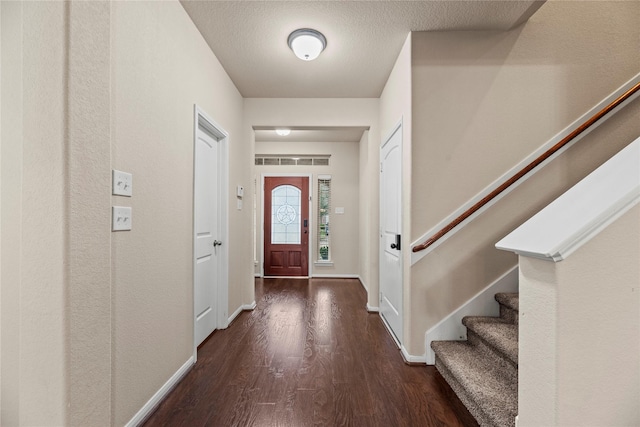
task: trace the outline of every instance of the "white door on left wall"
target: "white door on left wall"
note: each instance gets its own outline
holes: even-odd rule
[[[216,329],[217,307],[218,274],[221,258],[221,251],[219,199],[220,194],[218,173],[219,163],[219,142],[199,127],[197,131],[195,152],[194,213],[195,242],[194,247],[195,254],[194,303],[195,327],[195,346],[199,345]]]

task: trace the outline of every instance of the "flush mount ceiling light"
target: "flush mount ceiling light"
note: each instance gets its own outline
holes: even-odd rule
[[[290,134],[291,130],[289,129],[275,129],[276,133],[281,136],[286,136]]]
[[[296,30],[291,33],[288,38],[288,45],[297,57],[303,60],[308,61],[316,59],[322,51],[326,48],[327,42],[323,34],[315,30],[306,28]]]

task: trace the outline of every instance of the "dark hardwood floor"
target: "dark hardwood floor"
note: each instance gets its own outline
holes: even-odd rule
[[[477,426],[475,421],[433,366],[407,366],[378,315],[366,312],[366,293],[357,279],[320,279],[302,280],[280,279],[256,279],[256,310],[243,312],[228,329],[214,332],[198,350],[198,362],[146,422],[145,426],[385,426]]]

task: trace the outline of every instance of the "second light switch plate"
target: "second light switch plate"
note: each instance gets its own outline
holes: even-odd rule
[[[112,177],[112,194],[131,197],[132,195],[132,174],[120,171],[114,169]]]
[[[130,207],[113,206],[112,211],[112,231],[127,231],[132,229],[132,208]]]

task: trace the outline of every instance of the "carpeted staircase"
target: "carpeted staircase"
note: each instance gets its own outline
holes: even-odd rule
[[[517,412],[518,366],[518,293],[498,293],[495,297],[500,305],[500,317],[465,317],[462,322],[467,328],[467,341],[433,341],[431,346],[436,356],[436,367],[481,426],[501,427],[506,426],[514,426]]]

